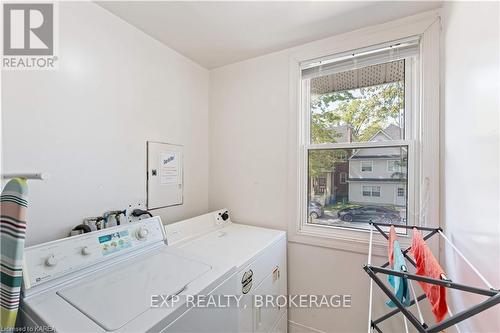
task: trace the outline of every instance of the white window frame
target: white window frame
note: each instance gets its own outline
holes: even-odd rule
[[[415,205],[409,213],[408,219],[429,226],[438,226],[439,216],[439,145],[435,145],[439,140],[439,32],[440,26],[438,12],[433,11],[331,37],[295,48],[289,59],[290,104],[288,166],[288,199],[289,241],[344,250],[366,253],[369,232],[365,230],[356,230],[319,226],[304,223],[303,212],[307,204],[303,180],[306,169],[303,143],[308,134],[304,132],[304,119],[300,103],[307,105],[309,101],[301,99],[301,63],[309,60],[389,42],[409,37],[420,36],[420,78],[414,78],[420,87],[420,95],[405,98],[415,102],[418,110],[415,121],[406,124],[408,130],[414,131],[416,140],[410,143],[398,141],[375,143],[380,147],[386,147],[395,144],[408,144],[408,156],[414,156],[414,163],[408,163],[408,179],[412,179],[412,173],[418,174],[418,183],[410,185],[416,189],[413,199]],[[374,234],[374,254],[384,255],[386,251],[386,240]],[[345,145],[339,143],[330,148],[350,148],[357,145],[352,143]],[[409,206],[413,203],[407,198]],[[423,207],[421,212],[417,207]],[[403,246],[406,241],[402,239]]]
[[[342,184],[347,184],[348,174],[347,172],[340,172],[339,175],[339,183]],[[341,179],[344,177],[344,180]]]
[[[360,172],[365,173],[371,173],[373,172],[373,168],[374,164],[372,160],[364,160],[366,161],[361,160],[360,163]],[[363,170],[363,164],[365,163],[369,163],[370,165],[370,170],[366,171],[368,170]]]
[[[397,194],[396,192],[397,197],[405,197],[406,195],[406,191],[404,187],[399,187],[398,185],[397,190]],[[398,191],[401,190],[403,191],[403,195],[399,195],[400,192]]]
[[[410,154],[410,148],[413,144],[415,131],[413,130],[412,125],[418,122],[418,114],[414,111],[419,109],[415,93],[418,94],[419,87],[418,80],[418,60],[410,59],[405,60],[405,115],[404,130],[407,136],[401,140],[383,141],[352,142],[334,143],[324,143],[314,144],[310,142],[310,80],[303,80],[301,94],[303,100],[301,114],[303,127],[304,139],[301,143],[301,147],[304,151],[303,155],[306,160],[301,174],[302,188],[306,189],[308,181],[307,166],[307,157],[311,150],[358,148],[364,148],[366,149],[384,147],[391,147],[406,148],[408,152],[408,158],[414,163],[417,157]],[[373,160],[367,159],[360,159],[358,168],[362,178],[371,175],[375,172],[375,164]],[[413,189],[418,188],[416,178],[417,173],[416,166],[411,166],[408,162],[408,188]],[[418,206],[415,201],[417,197],[415,194],[408,191],[407,211],[418,211]],[[304,231],[310,227],[316,227],[308,217],[306,210],[301,211],[303,223],[301,227]],[[386,56],[382,55],[381,57],[373,56],[370,62],[365,62],[362,66],[371,66],[386,61]],[[358,231],[364,228],[368,228],[368,225],[364,225],[360,228],[343,226],[332,226],[331,228],[340,229],[339,231],[352,229]],[[307,207],[307,190],[300,194],[306,197],[299,200]],[[330,228],[330,227],[320,223],[319,228]],[[398,44],[400,40],[395,41],[389,41],[390,44]],[[379,44],[371,47],[375,50],[380,48]],[[379,198],[380,196],[374,196],[372,190],[370,197],[374,197]],[[369,170],[363,170],[363,167],[369,167]],[[412,221],[413,217],[407,218],[408,221]],[[332,59],[337,56],[331,55]],[[361,193],[363,197],[362,189]]]

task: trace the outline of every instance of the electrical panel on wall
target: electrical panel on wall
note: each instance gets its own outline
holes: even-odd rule
[[[183,204],[183,146],[172,144],[147,141],[147,206],[148,210]]]

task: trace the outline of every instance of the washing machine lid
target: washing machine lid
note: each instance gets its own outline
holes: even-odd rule
[[[158,253],[146,255],[140,260],[131,260],[129,265],[125,265],[115,270],[109,270],[91,278],[90,281],[82,282],[58,291],[57,294],[104,329],[108,331],[117,330],[151,308],[151,295],[175,295],[184,289],[190,283],[211,270],[211,266],[204,263],[174,255],[164,251]]]

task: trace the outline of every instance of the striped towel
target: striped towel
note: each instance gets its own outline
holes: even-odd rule
[[[1,255],[0,266],[0,272],[1,276],[0,283],[0,312],[1,331],[8,330],[14,327],[16,320],[19,304],[22,275],[22,265],[24,249],[26,224],[27,196],[28,189],[26,179],[15,178],[8,182],[2,192],[0,198],[0,239],[1,243],[0,250]]]

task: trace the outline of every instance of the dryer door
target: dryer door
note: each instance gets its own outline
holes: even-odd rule
[[[104,329],[110,331],[119,329],[142,313],[151,308],[151,295],[171,295],[178,294],[191,282],[210,270],[210,265],[181,257],[163,251],[158,253],[145,256],[138,260],[131,261],[117,269],[108,270],[93,277],[91,281],[82,282],[58,291],[57,294]]]

